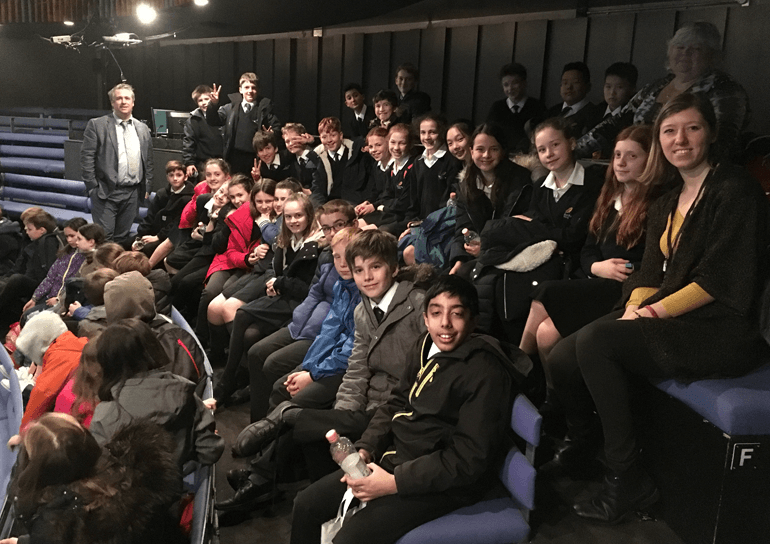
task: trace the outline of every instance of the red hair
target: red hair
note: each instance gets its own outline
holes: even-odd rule
[[[658,184],[648,184],[636,182],[627,202],[623,203],[622,214],[618,214],[610,227],[605,231],[603,227],[614,206],[615,199],[623,192],[623,187],[616,177],[613,166],[614,160],[608,168],[605,181],[589,226],[589,230],[599,240],[605,239],[616,228],[616,243],[628,249],[632,248],[639,243],[644,235],[648,209],[655,193],[654,189]],[[652,142],[652,130],[650,126],[642,125],[627,127],[617,136],[616,143],[625,140],[631,140],[639,144],[648,155],[648,161]]]

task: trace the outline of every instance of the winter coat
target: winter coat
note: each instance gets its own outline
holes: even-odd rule
[[[210,158],[223,156],[223,141],[220,129],[209,125],[206,120],[205,115],[198,107],[191,114],[190,118],[184,123],[184,134],[182,142],[182,152],[183,162],[185,166],[195,165],[196,166]]]
[[[207,278],[217,271],[252,268],[247,259],[250,253],[260,240],[259,228],[252,217],[250,204],[248,202],[243,204],[234,212],[228,216],[224,220],[230,229],[230,235],[227,242],[227,248],[222,252],[217,252],[207,272]]]
[[[84,338],[79,338],[67,331],[54,340],[47,349],[42,360],[42,371],[37,377],[24,412],[21,425],[22,430],[28,425],[53,408],[57,396],[79,365],[82,351],[88,340]]]
[[[425,332],[425,325],[422,313],[424,290],[415,288],[411,281],[400,281],[382,322],[378,325],[369,297],[364,296],[354,311],[355,327],[354,345],[348,361],[348,368],[338,391],[334,408],[341,410],[363,411],[374,410],[385,402],[401,376],[405,363],[404,359],[418,337]]]
[[[294,340],[313,340],[318,336],[323,322],[330,309],[334,296],[334,287],[340,277],[332,263],[318,264],[319,271],[318,279],[313,282],[306,298],[294,309],[292,320],[288,326],[289,333]]]
[[[201,181],[193,188],[193,195],[190,201],[185,206],[182,211],[179,222],[179,229],[189,229],[197,226],[197,209],[196,202],[198,197],[203,194],[211,193],[209,186],[205,181]]]
[[[63,244],[56,233],[47,233],[36,240],[28,243],[19,254],[13,269],[10,273],[15,273],[22,274],[33,280],[38,284],[44,280],[49,270],[56,260],[58,251]]]
[[[49,298],[58,296],[68,278],[77,276],[81,266],[85,261],[87,255],[76,250],[73,253],[65,254],[58,258],[49,269],[45,279],[38,286],[35,290],[32,298],[37,302],[42,302]]]
[[[181,495],[181,476],[172,454],[174,447],[173,438],[159,426],[142,421],[124,428],[105,446],[94,476],[65,485],[43,489],[43,503],[33,513],[20,512],[19,518],[27,526],[28,534],[19,537],[19,544],[178,544],[178,526],[168,513],[169,508]]]
[[[224,440],[216,434],[214,417],[195,393],[195,383],[167,371],[155,370],[128,379],[122,386],[116,385],[111,391],[114,400],[100,402],[95,409],[90,430],[99,444],[104,445],[121,429],[135,421],[147,418],[160,425],[172,434],[175,440],[174,457],[180,467],[188,461],[193,460],[205,465],[210,465],[218,461],[224,450]]]
[[[168,238],[170,230],[178,225],[182,212],[191,200],[194,194],[194,187],[188,180],[179,193],[174,193],[169,185],[158,190],[148,207],[147,214],[137,228],[137,234],[141,236],[148,235],[155,235],[162,241]]]
[[[305,355],[302,365],[302,369],[309,372],[314,381],[327,377],[345,373],[354,343],[354,334],[355,330],[354,311],[361,300],[361,295],[353,279],[344,280],[340,279],[334,284],[334,298],[327,316],[324,320],[320,332]]]
[[[458,192],[455,231],[455,235],[450,252],[450,264],[460,261],[472,260],[472,256],[465,251],[463,230],[467,229],[478,234],[482,232],[487,220],[505,218],[524,213],[528,207],[533,188],[530,179],[530,174],[527,169],[508,161],[503,163],[500,177],[505,186],[501,193],[499,202],[494,206],[489,198],[482,194],[471,200],[465,197],[462,186]],[[467,180],[468,170],[466,169],[460,176],[462,180],[460,185],[467,183],[475,183],[475,180]]]
[[[429,334],[420,339],[408,350],[400,381],[389,400],[379,408],[356,446],[368,450],[384,469],[394,474],[399,496],[447,492],[465,501],[476,500],[496,477],[500,462],[505,454],[503,439],[509,426],[513,401],[523,377],[494,338],[482,335],[472,335],[453,351],[439,352],[432,357],[428,356],[432,343]],[[526,363],[527,356],[513,348],[520,365]]]

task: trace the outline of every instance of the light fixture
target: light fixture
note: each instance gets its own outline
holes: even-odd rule
[[[136,9],[136,13],[138,18],[140,22],[144,24],[148,24],[152,22],[156,19],[157,15],[157,11],[152,7],[146,4],[139,4]]]
[[[210,0],[194,0],[194,4],[197,6],[204,6],[208,5],[209,1]]]
[[[69,20],[64,20],[63,23],[66,26],[74,26],[75,23],[73,21]]]

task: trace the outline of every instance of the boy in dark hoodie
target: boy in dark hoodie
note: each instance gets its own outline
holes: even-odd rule
[[[345,522],[335,539],[335,543],[363,542],[392,543],[417,526],[479,500],[493,482],[505,451],[501,444],[510,420],[512,402],[525,373],[531,364],[524,354],[516,352],[516,363],[512,362],[495,338],[473,334],[478,313],[478,299],[474,286],[458,276],[443,276],[426,292],[423,318],[428,331],[409,352],[401,379],[386,403],[380,406],[356,447],[371,471],[368,477],[353,479],[339,470],[314,483],[298,495],[294,504],[291,544],[317,542],[320,538],[321,524],[335,516],[340,500],[349,486],[356,498],[369,504]]]

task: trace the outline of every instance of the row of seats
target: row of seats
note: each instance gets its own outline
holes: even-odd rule
[[[83,181],[65,179],[64,143],[68,135],[15,132],[0,132],[0,177],[2,184],[0,191],[0,201],[6,214],[12,218],[17,218],[26,209],[32,205],[39,206],[52,215],[60,222],[64,222],[75,217],[81,217],[91,222],[91,204]],[[140,221],[146,214],[146,208],[142,207],[135,222]]]

